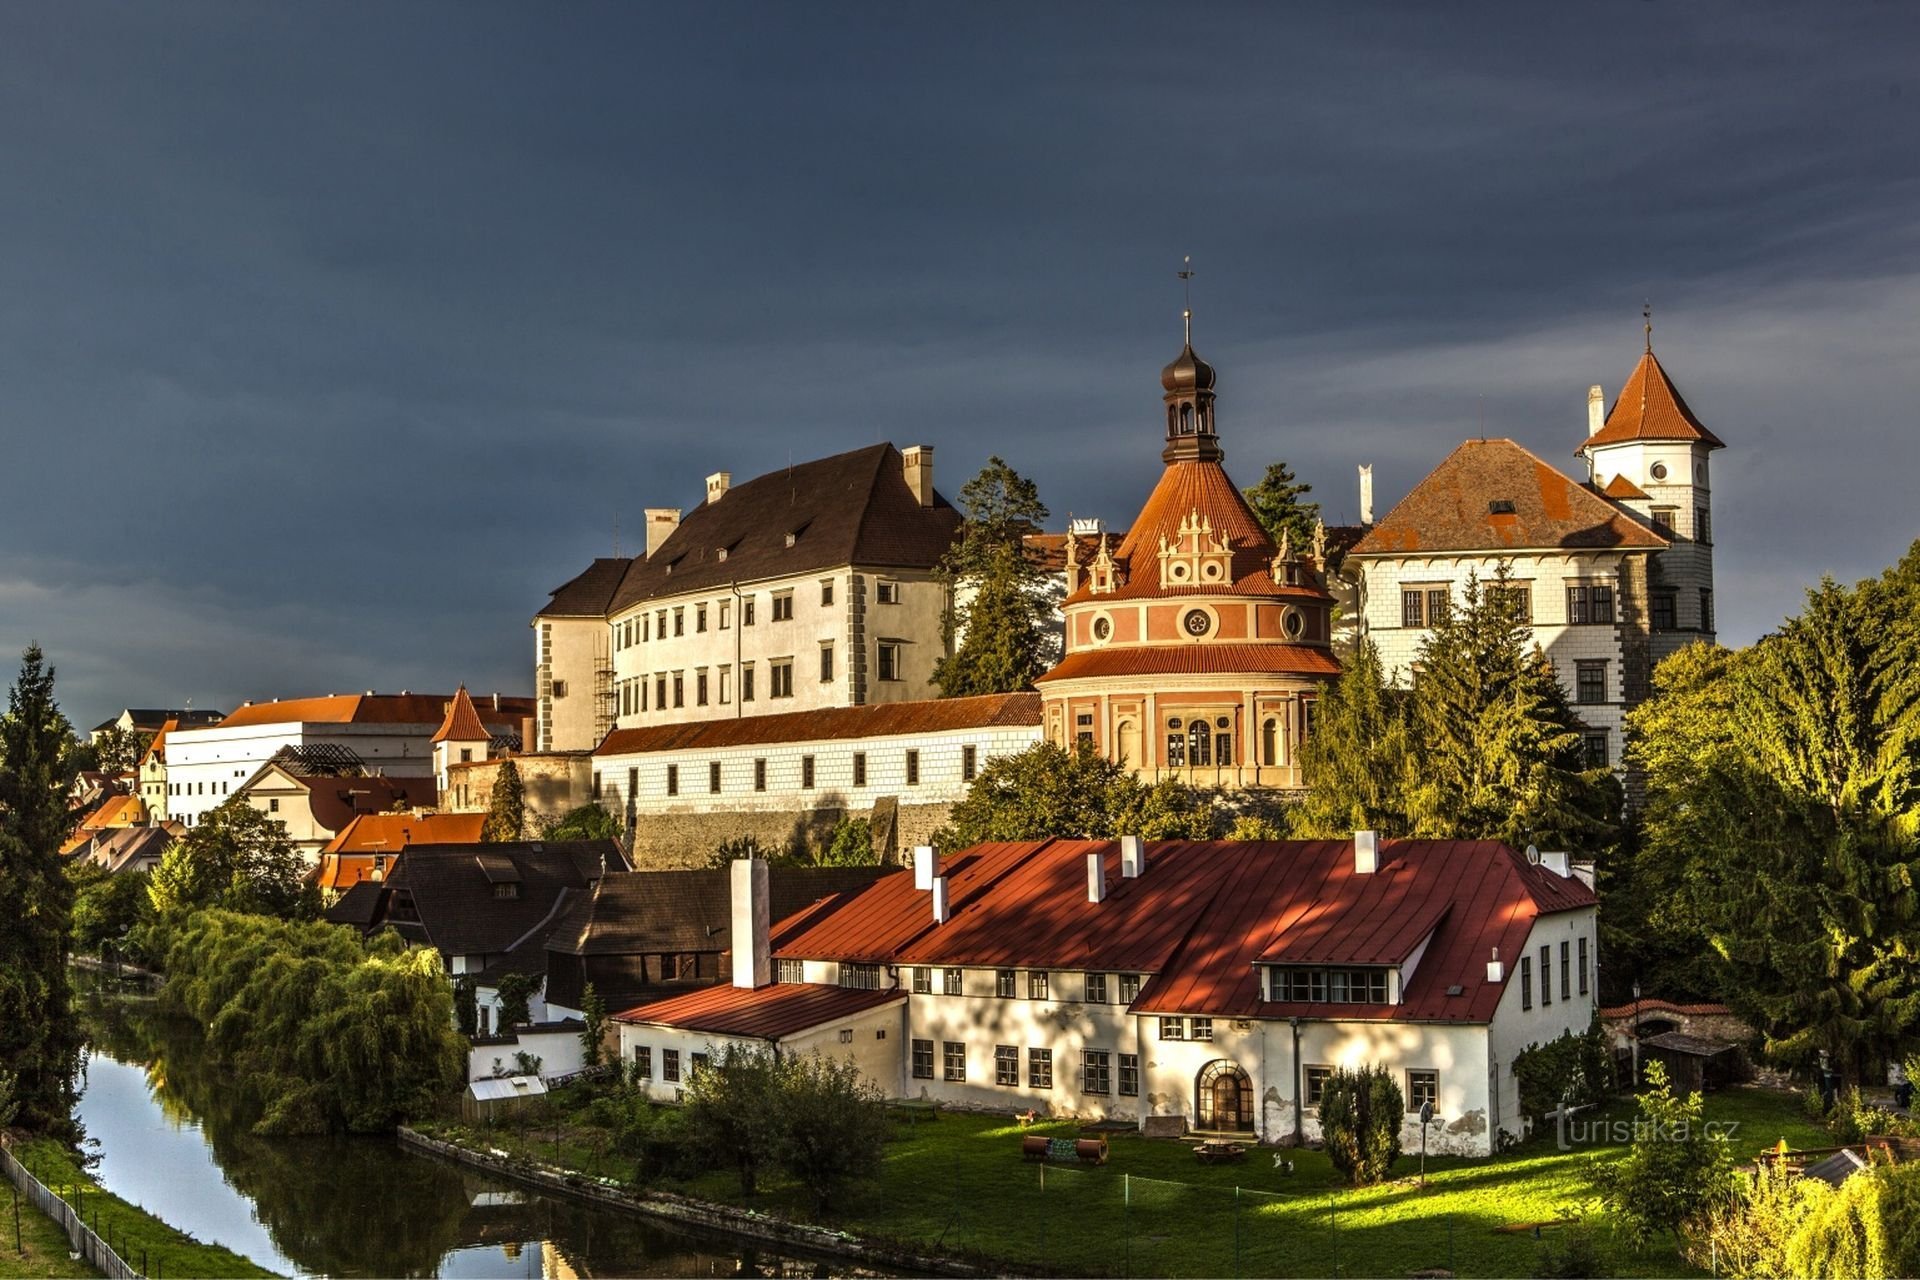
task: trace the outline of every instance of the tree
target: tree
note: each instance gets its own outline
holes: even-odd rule
[[[880,1167],[889,1125],[880,1091],[865,1081],[854,1062],[815,1054],[784,1060],[778,1097],[777,1154],[782,1167],[813,1194],[817,1212],[829,1212],[834,1197],[848,1181],[873,1175]]]
[[[113,774],[131,771],[138,765],[153,740],[153,735],[122,728],[116,724],[101,730],[92,743],[96,768],[104,773]]]
[[[306,864],[290,840],[284,823],[253,807],[242,797],[234,797],[213,810],[168,849],[149,881],[149,896],[156,916],[171,923],[187,913],[207,907],[286,918],[315,914],[316,896],[302,883]]]
[[[125,871],[115,874],[92,862],[82,862],[68,869],[76,893],[71,918],[72,944],[75,950],[107,958],[126,954],[130,936],[151,914],[148,874],[142,871]]]
[[[876,866],[878,861],[873,845],[871,825],[869,818],[842,818],[816,855],[815,864],[822,866]]]
[[[45,666],[38,645],[24,651],[20,673],[9,694],[7,714],[0,720],[0,919],[6,923],[0,930],[0,1072],[11,1076],[18,1121],[26,1128],[64,1135],[73,1133],[71,1116],[82,1037],[73,1011],[67,969],[74,890],[60,862],[59,850],[70,829],[67,799],[74,772],[72,735],[54,700],[54,669]]]
[[[1056,642],[1049,624],[1048,574],[1025,540],[1049,514],[1033,485],[996,456],[960,490],[960,505],[966,517],[961,536],[942,560],[939,573],[950,593],[943,629],[950,653],[936,664],[934,678],[945,698],[1026,690],[1050,663]]]
[[[618,821],[603,805],[595,802],[574,809],[545,829],[544,838],[553,841],[617,839],[623,834]]]
[[[581,1035],[585,1065],[590,1068],[601,1066],[604,1055],[604,1041],[607,1019],[607,1006],[592,982],[587,982],[582,995],[583,1029]]]
[[[1390,687],[1374,641],[1364,638],[1347,660],[1340,678],[1324,690],[1316,705],[1314,731],[1302,745],[1299,756],[1308,793],[1295,818],[1302,836],[1340,839],[1357,830],[1375,830],[1387,837],[1410,835],[1407,801],[1418,780],[1417,758],[1410,733],[1407,696]]]
[[[491,790],[488,813],[482,828],[482,841],[489,843],[520,841],[525,822],[525,793],[517,768],[512,759],[502,761]]]
[[[1725,1134],[1706,1124],[1702,1095],[1696,1092],[1681,1098],[1674,1097],[1663,1063],[1651,1060],[1645,1068],[1646,1086],[1637,1098],[1639,1115],[1627,1156],[1596,1171],[1596,1186],[1627,1240],[1637,1249],[1662,1232],[1671,1232],[1731,1194],[1732,1159]]]
[[[772,1051],[729,1042],[685,1082],[683,1094],[687,1141],[717,1162],[736,1171],[744,1197],[756,1194],[759,1172],[776,1157],[780,1142],[780,1127],[784,1117],[781,1096],[787,1072]]]
[[[1242,491],[1255,516],[1277,545],[1286,534],[1295,550],[1303,550],[1311,544],[1320,516],[1319,503],[1302,501],[1303,496],[1311,491],[1312,485],[1297,480],[1285,461],[1276,461],[1268,466],[1260,482]]]
[[[1418,747],[1418,781],[1407,790],[1411,835],[1443,839],[1498,839],[1516,847],[1534,843],[1565,849],[1595,849],[1608,841],[1622,799],[1608,769],[1590,766],[1584,756],[1581,728],[1545,655],[1537,648],[1503,564],[1490,585],[1470,577],[1461,604],[1426,634],[1411,701],[1411,730]]]
[[[1403,1096],[1388,1067],[1375,1064],[1355,1070],[1336,1068],[1323,1086],[1319,1111],[1324,1147],[1331,1163],[1354,1185],[1370,1185],[1384,1180],[1401,1151],[1400,1136],[1404,1113]]]
[[[1151,839],[1211,838],[1219,821],[1211,797],[1170,778],[1145,787],[1127,769],[1103,757],[1088,743],[1078,743],[1072,751],[1042,741],[1015,755],[997,757],[985,765],[963,799],[950,811],[948,824],[935,833],[934,844],[949,851],[981,842],[1033,840],[1059,836],[1105,839],[1129,834]]]

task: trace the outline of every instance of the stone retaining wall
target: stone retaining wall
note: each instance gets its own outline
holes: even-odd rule
[[[833,806],[775,811],[695,810],[691,805],[686,812],[636,814],[632,858],[638,871],[707,867],[720,843],[751,835],[770,851],[783,850],[798,834],[815,846],[826,841],[842,817],[871,818],[873,810]],[[892,848],[879,851],[889,865],[900,865],[904,851],[929,842],[933,832],[948,821],[952,804],[899,805]]]

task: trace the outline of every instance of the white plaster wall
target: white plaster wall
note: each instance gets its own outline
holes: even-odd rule
[[[468,1052],[468,1080],[474,1080],[495,1076],[494,1063],[498,1059],[501,1068],[510,1072],[516,1052],[525,1052],[541,1058],[540,1075],[542,1079],[550,1079],[582,1070],[585,1066],[585,1049],[578,1031],[520,1033],[515,1044],[473,1045]]]
[[[597,745],[611,721],[611,704],[601,705],[596,677],[603,668],[611,669],[609,631],[601,618],[536,618],[532,621],[535,647],[536,741],[525,745],[530,749],[545,751],[586,751]]]
[[[757,1050],[773,1047],[782,1055],[814,1053],[852,1061],[869,1081],[889,1097],[896,1096],[903,1044],[900,1037],[901,1019],[900,1006],[890,1005],[866,1010],[848,1018],[829,1022],[776,1041],[758,1037],[731,1035],[669,1027],[653,1023],[616,1021],[621,1062],[630,1065],[635,1059],[635,1048],[645,1046],[652,1050],[652,1079],[641,1083],[651,1097],[674,1101],[689,1075],[692,1055],[700,1052],[716,1058],[729,1043]],[[679,1050],[681,1078],[677,1085],[663,1080],[663,1050]],[[846,1032],[851,1038],[843,1044],[840,1033]]]
[[[167,800],[170,813],[190,826],[227,799],[282,747],[334,743],[356,752],[370,771],[393,776],[432,777],[431,739],[440,723],[430,724],[287,723],[177,731],[168,737],[168,783],[182,789]]]
[[[1534,966],[1534,996],[1531,1010],[1521,1009],[1520,955],[1502,957],[1506,970],[1505,988],[1489,1031],[1490,1073],[1497,1078],[1497,1104],[1496,1128],[1520,1135],[1522,1128],[1517,1088],[1512,1065],[1517,1054],[1533,1044],[1544,1043],[1568,1031],[1585,1031],[1597,1010],[1597,912],[1593,907],[1537,918],[1524,952]],[[1559,998],[1559,941],[1568,941],[1577,966],[1578,938],[1586,936],[1589,950],[1588,993],[1580,995],[1576,976],[1570,1001]],[[1553,1003],[1547,1004],[1541,1000],[1538,950],[1541,945],[1553,945],[1554,972]]]

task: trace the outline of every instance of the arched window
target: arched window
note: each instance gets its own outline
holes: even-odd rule
[[[1238,1132],[1253,1132],[1253,1092],[1250,1080],[1245,1071],[1229,1060],[1220,1059],[1207,1064],[1199,1073],[1196,1080],[1196,1127],[1203,1130]]]
[[[1212,736],[1210,727],[1203,721],[1197,719],[1192,722],[1188,732],[1188,763],[1195,767],[1204,767],[1212,764]]]
[[[1117,762],[1124,767],[1133,767],[1139,765],[1138,752],[1138,730],[1132,720],[1122,720],[1117,729]]]
[[[1190,404],[1183,404],[1180,408],[1180,434],[1185,435],[1195,434],[1193,408]]]
[[[1263,722],[1261,734],[1261,756],[1263,765],[1270,767],[1277,766],[1277,750],[1278,728],[1276,719],[1269,717]]]

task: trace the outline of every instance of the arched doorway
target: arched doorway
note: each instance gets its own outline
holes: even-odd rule
[[[1250,1080],[1245,1071],[1229,1060],[1221,1059],[1210,1063],[1200,1071],[1196,1085],[1196,1128],[1210,1131],[1249,1132],[1254,1130],[1253,1110],[1254,1096]]]

